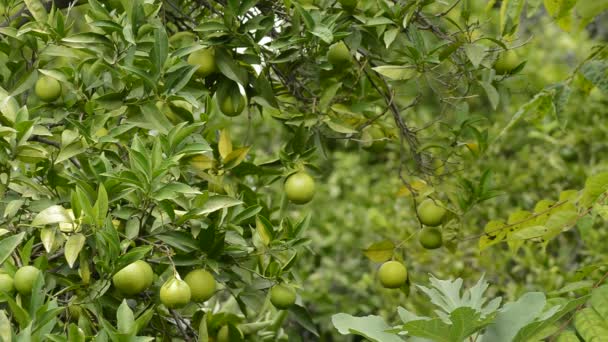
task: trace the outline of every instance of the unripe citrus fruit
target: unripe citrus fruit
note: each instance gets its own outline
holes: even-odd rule
[[[444,207],[442,207],[440,201],[436,201],[427,198],[423,202],[419,204],[417,210],[420,221],[425,225],[434,227],[440,225],[447,211]]]
[[[162,304],[169,308],[177,308],[182,307],[190,302],[191,296],[191,292],[190,288],[186,282],[182,280],[175,277],[171,277],[165,284],[163,284],[160,290],[160,300]]]
[[[214,295],[216,288],[216,282],[212,274],[205,270],[201,269],[196,269],[187,274],[184,280],[189,286],[191,291],[191,299],[196,302],[202,302],[206,301]]]
[[[217,71],[217,67],[215,57],[215,51],[211,48],[204,49],[198,50],[189,55],[187,62],[192,65],[198,65],[198,69],[195,73],[201,77],[205,77]]]
[[[0,292],[3,292],[10,293],[13,291],[14,287],[14,281],[12,277],[8,274],[4,273],[0,273]]]
[[[426,249],[434,249],[438,248],[442,246],[442,235],[441,231],[437,228],[431,227],[424,227],[419,233],[419,241],[422,246]]]
[[[292,287],[283,284],[279,284],[272,287],[270,291],[270,300],[273,305],[278,309],[284,310],[288,308],[294,304],[296,300],[296,292]]]
[[[112,278],[114,286],[122,293],[126,295],[134,295],[140,293],[149,287],[153,281],[153,272],[149,264],[142,260],[138,260],[128,265],[116,273]]]
[[[46,76],[42,76],[36,81],[35,86],[35,94],[42,100],[46,102],[51,102],[56,100],[61,94],[62,86],[61,88],[61,83],[57,80],[53,78]]]
[[[285,182],[284,187],[286,194],[287,198],[292,202],[298,204],[304,204],[310,202],[314,196],[315,192],[315,182],[313,178],[305,172],[301,171],[296,173],[289,176]]]
[[[570,147],[567,146],[560,149],[560,156],[566,161],[572,161],[576,160],[578,155],[577,154],[576,150]]]
[[[406,281],[407,277],[407,271],[405,267],[401,262],[395,261],[388,261],[380,266],[378,273],[378,277],[382,285],[387,288],[398,288],[404,285]]]
[[[499,57],[496,61],[494,65],[494,70],[495,68],[497,74],[501,75],[509,73],[519,65],[519,58],[517,54],[512,50],[508,50],[508,51],[501,53]]]
[[[385,135],[381,128],[374,126],[369,126],[363,130],[361,138],[363,141],[362,145],[364,149],[375,152],[379,152],[385,149],[386,144]]]
[[[24,266],[17,270],[14,277],[14,286],[20,294],[25,295],[29,295],[32,291],[33,285],[39,274],[41,273],[39,269],[33,266]]]
[[[341,41],[331,45],[329,48],[327,57],[329,62],[335,66],[345,66],[345,64],[349,64],[351,60],[351,57],[349,49],[343,41]]]
[[[219,109],[224,115],[232,117],[237,116],[242,112],[245,106],[246,102],[244,97],[239,93],[238,94],[234,94],[230,96],[226,96],[219,104]]]

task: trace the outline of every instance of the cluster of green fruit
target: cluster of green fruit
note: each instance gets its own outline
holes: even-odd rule
[[[418,205],[417,210],[418,220],[427,227],[422,228],[418,234],[418,242],[426,249],[436,249],[441,247],[443,243],[441,231],[437,228],[443,221],[447,213],[442,203],[437,200],[427,198]],[[393,289],[402,287],[407,282],[407,270],[404,264],[398,261],[391,260],[382,264],[378,271],[378,278],[381,284],[386,288]]]
[[[216,290],[216,282],[212,274],[205,270],[201,269],[195,269],[187,274],[183,281],[178,274],[169,278],[160,288],[160,302],[169,308],[178,308],[184,306],[192,301],[197,302],[202,302],[206,301],[212,297]],[[112,279],[114,287],[124,295],[131,296],[141,293],[150,287],[154,280],[154,274],[150,265],[146,261],[139,260],[130,264],[123,268],[114,275]]]
[[[215,50],[212,48],[204,48],[191,53],[187,59],[188,63],[194,66],[198,66],[196,73],[199,77],[204,78],[210,75],[217,73],[219,69],[216,62]],[[228,91],[228,96],[226,96],[222,99],[217,98],[219,109],[225,115],[231,117],[237,116],[243,112],[246,104],[246,98],[242,95],[237,85]]]

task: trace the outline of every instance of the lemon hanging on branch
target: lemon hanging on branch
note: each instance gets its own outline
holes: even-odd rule
[[[311,201],[314,196],[315,192],[315,181],[310,175],[303,171],[300,171],[289,176],[285,182],[284,187],[287,198],[292,202],[296,204],[305,204]]]
[[[422,224],[433,227],[440,225],[442,223],[443,219],[447,212],[440,201],[427,198],[419,204],[417,210],[418,216]]]
[[[399,288],[405,284],[407,279],[407,270],[405,266],[400,262],[396,261],[388,261],[381,265],[378,271],[378,278],[383,286],[390,289]]]
[[[35,86],[35,93],[37,97],[46,102],[52,102],[59,98],[60,94],[61,96],[62,87],[60,82],[54,78],[47,76],[42,76],[36,81]]]

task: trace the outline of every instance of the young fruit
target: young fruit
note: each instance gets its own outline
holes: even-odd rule
[[[434,227],[440,225],[447,211],[441,204],[439,201],[435,201],[427,198],[423,202],[419,204],[417,210],[420,221],[425,225]]]
[[[329,48],[327,57],[329,62],[330,63],[335,66],[340,66],[340,67],[348,65],[351,61],[351,57],[349,49],[343,41],[341,41],[331,45]]]
[[[378,277],[382,285],[386,288],[398,288],[404,285],[406,281],[407,277],[407,270],[403,264],[397,261],[388,261],[380,266],[378,273]]]
[[[201,269],[196,269],[187,274],[184,280],[189,286],[191,291],[191,297],[192,301],[199,302],[205,302],[214,295],[216,288],[216,282],[212,274],[205,270]]]
[[[39,269],[33,266],[24,266],[17,270],[14,277],[14,286],[21,295],[27,295],[31,294],[34,283],[40,273],[41,273]]]
[[[61,94],[62,89],[61,84],[58,80],[47,76],[42,76],[36,81],[35,86],[35,94],[42,100],[46,102],[51,102],[56,100]]]
[[[230,326],[226,325],[224,325],[219,331],[217,335],[217,338],[216,342],[229,342],[231,341],[230,336],[231,338],[230,331],[231,331]],[[233,326],[232,330],[234,339],[238,339],[234,335],[234,331],[238,332],[239,336],[238,340],[241,341],[245,338],[242,331],[236,327]]]
[[[0,273],[0,293],[2,292],[11,293],[14,289],[14,281],[12,277],[8,274],[4,273]]]
[[[270,291],[270,301],[277,309],[284,310],[288,308],[294,304],[296,300],[296,291],[291,287],[287,285],[283,284],[279,284],[272,287]]]
[[[304,204],[310,202],[314,196],[315,192],[315,182],[313,178],[305,172],[301,171],[296,173],[289,176],[285,182],[284,187],[287,198],[292,202],[296,204]]]
[[[384,150],[386,143],[385,135],[381,128],[374,126],[369,126],[363,130],[361,137],[363,148],[369,151],[376,152],[380,152]]]
[[[441,231],[437,228],[431,227],[424,227],[419,233],[419,241],[422,246],[426,249],[434,249],[438,248],[442,246],[442,235]]]
[[[191,298],[191,291],[189,285],[184,281],[175,277],[171,277],[165,284],[163,284],[160,290],[160,300],[162,304],[169,308],[177,308],[182,307],[189,303]]]
[[[496,61],[494,65],[495,70],[498,75],[502,75],[510,73],[520,64],[518,55],[512,50],[508,50],[508,51],[501,53],[499,57]]]
[[[245,98],[239,93],[237,94],[233,94],[224,98],[219,104],[219,108],[222,113],[227,116],[232,117],[238,116],[243,110],[245,106],[246,102]],[[234,90],[238,92],[238,89]]]
[[[151,266],[144,261],[138,260],[128,265],[116,273],[112,278],[114,286],[122,293],[130,296],[138,294],[144,291],[152,284],[154,275]]]
[[[215,51],[211,48],[204,49],[198,50],[189,55],[187,62],[192,65],[197,65],[198,67],[196,74],[201,77],[205,77],[217,71],[217,67],[215,57]]]

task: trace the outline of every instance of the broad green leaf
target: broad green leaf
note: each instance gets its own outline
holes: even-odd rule
[[[249,147],[244,147],[238,148],[234,150],[225,157],[223,161],[224,165],[224,169],[229,169],[233,168],[237,166],[243,161],[244,161],[251,147],[247,146]]]
[[[501,32],[503,36],[509,36],[515,34],[518,27],[521,15],[525,2],[525,0],[503,0],[502,3],[500,13],[500,22]]]
[[[19,245],[25,236],[25,232],[22,232],[16,235],[9,236],[1,240],[0,241],[0,264],[2,264],[13,252]]]
[[[307,309],[305,307],[297,305],[292,305],[289,309],[290,314],[296,322],[305,329],[311,333],[316,337],[319,338],[319,334],[311,316]]]
[[[481,62],[482,61],[486,54],[486,47],[482,45],[478,44],[467,44],[465,45],[464,46],[464,50],[468,58],[471,62],[474,67],[478,68]]]
[[[389,240],[385,240],[380,242],[374,243],[362,252],[371,260],[379,263],[387,261],[393,256],[395,246],[393,242]]]
[[[73,219],[68,210],[58,205],[54,205],[45,209],[36,215],[36,216],[30,225],[35,226],[41,226],[54,224],[61,223],[73,223]]]
[[[47,12],[44,6],[40,0],[24,0],[25,3],[29,11],[36,21],[40,23],[46,23],[48,17]]]
[[[10,321],[7,316],[5,311],[4,310],[0,310],[0,339],[1,341],[10,342],[12,341],[12,329]]]
[[[482,87],[484,90],[493,109],[496,109],[499,103],[500,98],[498,92],[494,86],[489,82],[481,81],[479,81],[479,83]]]
[[[586,341],[606,341],[606,337],[608,336],[608,325],[604,319],[592,308],[586,307],[576,313],[574,317],[574,325],[579,335]]]
[[[229,132],[227,129],[223,129],[220,133],[220,138],[218,144],[218,148],[220,155],[223,159],[227,157],[232,151],[233,150],[232,143]]]
[[[119,333],[127,334],[131,334],[135,327],[135,323],[134,316],[132,311],[129,307],[126,300],[123,300],[117,311],[117,326]]]
[[[567,330],[562,332],[557,336],[556,342],[580,342],[580,341],[575,332],[571,330]]]
[[[273,231],[272,224],[268,220],[260,216],[256,216],[256,230],[259,237],[262,242],[265,246],[268,246],[272,240],[274,233],[273,235]]]
[[[444,342],[457,342],[464,341],[469,336],[479,331],[489,323],[489,319],[482,319],[480,313],[469,307],[460,307],[450,313],[449,318],[451,325],[438,318],[430,319],[416,320],[410,321],[404,324],[404,329],[410,335],[429,339],[433,341]]]
[[[153,193],[152,197],[157,201],[168,200],[166,199],[172,200],[176,199],[180,194],[184,194],[191,195],[200,194],[201,192],[193,188],[186,184],[180,183],[170,183],[165,185]]]
[[[332,315],[332,323],[337,330],[343,335],[354,334],[362,336],[374,342],[404,342],[401,338],[394,334],[385,332],[391,328],[381,317],[375,316],[357,317],[342,313]]]
[[[415,77],[417,75],[417,71],[415,67],[411,66],[404,66],[386,65],[384,66],[380,66],[372,68],[375,71],[381,75],[393,80],[408,80]]]
[[[603,285],[593,290],[589,303],[602,318],[608,322],[608,285]]]
[[[582,197],[579,204],[585,208],[592,206],[595,201],[603,194],[608,190],[608,172],[601,173],[591,176],[586,180],[584,189],[583,190]]]
[[[54,245],[56,234],[56,228],[42,228],[40,231],[40,238],[43,245],[47,253],[51,252]]]
[[[594,60],[586,62],[581,68],[580,71],[583,76],[601,90],[605,93],[608,93],[608,60]]]
[[[86,237],[82,234],[78,233],[70,236],[67,240],[64,249],[64,254],[68,265],[72,268],[80,253],[86,241]]]
[[[532,322],[541,314],[546,302],[545,295],[540,292],[529,292],[520,297],[517,301],[505,304],[498,312],[494,321],[487,328],[483,337],[482,342],[511,342],[521,328]]]

